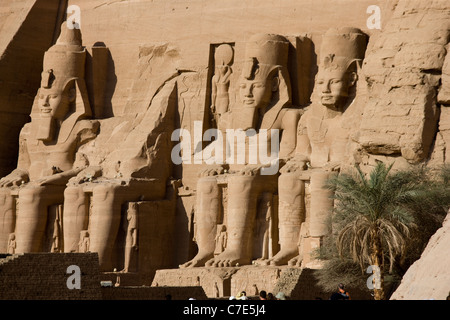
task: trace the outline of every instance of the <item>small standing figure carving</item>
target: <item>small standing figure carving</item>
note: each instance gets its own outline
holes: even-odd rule
[[[138,231],[138,214],[137,212],[138,208],[138,203],[132,202],[128,204],[126,216],[126,232],[125,255],[125,262],[123,272],[135,271],[135,255],[138,248],[138,239],[137,235]]]
[[[256,235],[256,240],[263,242],[259,244],[258,243],[256,248],[259,252],[254,253],[261,256],[253,262],[256,264],[267,265],[267,260],[271,257],[273,252],[272,243],[272,238],[273,210],[272,206],[273,196],[271,193],[265,192],[262,196],[260,201],[259,208],[259,216],[258,231]]]
[[[56,217],[54,223],[52,239],[52,243],[51,252],[61,252],[61,219],[60,221],[61,213],[61,206],[57,205],[56,208]]]
[[[219,129],[220,127],[220,117],[229,110],[229,95],[230,77],[232,73],[232,69],[231,66],[233,58],[233,48],[228,44],[222,44],[216,48],[214,57],[215,61],[215,73],[212,79],[212,97],[211,110],[213,114],[215,123]]]
[[[90,252],[89,251],[89,246],[90,242],[89,233],[87,230],[83,230],[80,234],[79,248],[79,252],[82,253]]]
[[[218,226],[216,238],[215,237],[216,245],[214,254],[217,255],[221,253],[225,250],[227,243],[227,233],[226,226],[222,224]]]
[[[16,234],[12,233],[9,235],[8,248],[8,252],[9,254],[13,254],[15,253],[16,245],[15,235]]]

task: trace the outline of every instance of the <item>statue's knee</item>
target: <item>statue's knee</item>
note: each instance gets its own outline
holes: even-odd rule
[[[254,182],[258,180],[256,176],[243,176],[238,175],[231,177],[228,181],[228,192],[231,194],[239,195],[244,196],[248,195],[249,193],[256,192],[256,189],[254,188],[255,184]]]
[[[21,205],[35,202],[45,195],[45,191],[46,191],[45,187],[26,187],[19,192],[19,201]]]
[[[117,185],[111,184],[112,185],[106,184],[102,184],[95,187],[92,192],[93,194],[93,201],[97,203],[99,202],[112,201],[115,197],[116,199],[121,188]]]
[[[77,201],[80,197],[83,192],[81,188],[80,188],[69,187],[64,190],[64,197],[66,202],[70,202]]]
[[[2,192],[0,188],[0,207],[10,206],[12,203],[12,197],[10,193],[11,192],[5,191],[7,192]]]
[[[95,198],[99,198],[106,197],[114,190],[109,186],[100,185],[100,186],[95,187],[93,190],[93,195]]]
[[[278,185],[278,189],[282,192],[287,192],[292,193],[299,192],[304,189],[304,181],[301,180],[298,174],[282,174],[279,178]]]
[[[202,194],[209,194],[214,192],[214,190],[218,189],[217,181],[215,178],[209,177],[202,177],[204,178],[200,178],[197,184],[197,191]]]

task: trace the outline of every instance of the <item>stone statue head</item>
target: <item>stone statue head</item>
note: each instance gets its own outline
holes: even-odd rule
[[[316,80],[317,91],[321,104],[333,110],[343,111],[344,107],[350,101],[350,97],[354,94],[356,84],[358,77],[358,70],[361,66],[365,51],[367,42],[367,36],[358,29],[354,28],[342,28],[338,29],[332,28],[324,35],[320,54],[321,62]]]
[[[46,142],[50,142],[57,138],[56,132],[61,140],[65,140],[69,134],[76,121],[82,117],[90,116],[91,114],[84,80],[86,51],[81,45],[81,33],[79,29],[69,29],[64,22],[61,27],[61,33],[55,45],[50,48],[44,55],[43,67],[43,71],[41,75],[41,85],[38,92],[32,112],[31,117],[37,128],[36,135],[36,139]],[[63,122],[67,122],[66,128],[62,128]]]
[[[279,35],[267,34],[256,34],[247,41],[245,60],[240,80],[239,93],[241,104],[241,108],[267,111],[278,105],[273,121],[279,111],[286,103],[290,103],[290,83],[287,69],[288,57],[289,43],[287,39]],[[278,104],[281,100],[282,104]]]

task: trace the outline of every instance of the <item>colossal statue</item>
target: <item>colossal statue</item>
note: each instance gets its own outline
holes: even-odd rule
[[[31,111],[31,122],[26,124],[21,132],[18,164],[16,169],[0,180],[0,211],[2,215],[0,227],[0,251],[5,252],[9,233],[16,233],[16,253],[47,251],[60,251],[59,236],[53,232],[58,232],[60,226],[53,226],[59,220],[50,221],[49,210],[63,203],[63,195],[66,184],[70,178],[77,175],[87,164],[80,158],[76,157],[76,153],[80,146],[91,140],[96,136],[99,126],[96,120],[86,120],[92,116],[85,81],[85,66],[86,52],[82,44],[80,29],[70,28],[64,22],[61,27],[61,33],[56,43],[44,54],[42,80]],[[52,247],[43,248],[47,244]]]
[[[368,37],[361,30],[354,28],[332,28],[324,34],[321,47],[319,71],[316,77],[315,95],[311,104],[302,116],[298,125],[297,145],[295,155],[283,168],[279,181],[279,218],[280,252],[268,261],[271,265],[295,264],[300,265],[303,257],[298,252],[310,252],[315,248],[319,247],[323,237],[329,233],[329,218],[333,205],[332,194],[324,187],[328,178],[339,171],[342,164],[349,159],[351,152],[350,134],[352,129],[351,125],[358,116],[358,112],[351,109],[355,98],[358,73],[364,57]],[[309,217],[306,217],[305,190],[305,183],[309,183],[310,200],[309,205]]]
[[[198,252],[194,258],[179,267],[191,267],[204,266],[223,267],[250,264],[252,259],[253,232],[259,198],[266,192],[275,193],[278,174],[278,167],[271,174],[265,175],[261,172],[267,164],[262,162],[250,163],[247,158],[245,163],[234,163],[233,159],[224,165],[219,161],[201,173],[201,177],[197,182],[196,237]],[[256,34],[247,41],[244,63],[239,85],[239,103],[221,117],[225,128],[243,132],[249,137],[251,132],[257,134],[260,147],[265,140],[272,144],[279,141],[278,160],[288,158],[295,150],[296,127],[300,114],[298,109],[292,108],[290,81],[287,67],[289,43],[283,36],[269,34]],[[227,232],[227,241],[225,250],[214,257],[217,226],[225,223]],[[275,129],[280,131],[281,140],[271,140],[271,135],[261,135],[262,129],[270,130]],[[223,184],[226,184],[227,202],[223,202]],[[230,141],[226,138],[226,142],[234,146],[234,139]],[[204,150],[216,144],[212,143]]]
[[[147,250],[152,250],[151,243],[141,242],[141,236],[152,237],[142,226],[152,219],[155,213],[149,212],[148,206],[140,206],[139,203],[165,199],[168,179],[171,174],[170,152],[171,148],[170,134],[174,129],[174,117],[176,101],[177,79],[162,80],[161,85],[150,101],[145,101],[143,109],[131,114],[126,114],[99,120],[102,129],[99,135],[81,150],[90,165],[68,181],[64,194],[64,216],[63,223],[65,252],[75,252],[79,250],[80,233],[86,229],[89,234],[89,251],[99,253],[100,271],[111,271],[115,268],[124,272],[135,272],[142,256],[149,256]],[[154,256],[145,259],[157,260]],[[152,221],[154,226],[159,222]],[[168,211],[167,220],[171,216]]]

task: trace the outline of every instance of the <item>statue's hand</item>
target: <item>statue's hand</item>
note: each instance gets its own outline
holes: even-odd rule
[[[96,178],[101,176],[102,174],[102,167],[92,166],[86,168],[82,170],[74,177],[69,180],[70,183],[77,184],[81,184],[85,182],[90,182]]]
[[[292,158],[282,167],[280,171],[282,174],[293,173],[306,170],[307,168],[307,161],[303,160],[304,159]]]
[[[83,168],[78,167],[69,170],[50,175],[36,181],[35,183],[41,186],[50,184],[55,185],[65,185],[69,182],[73,181],[73,179],[79,180],[80,179],[87,179],[87,181],[91,181],[93,177],[99,176],[97,167],[93,167]],[[100,171],[101,173],[101,168]],[[78,182],[81,183],[83,182]]]
[[[33,181],[32,183],[39,186],[52,185],[64,185],[67,183],[71,176],[67,175],[67,173],[65,172],[61,172],[53,175],[46,176],[40,179]]]
[[[0,179],[0,187],[5,187],[20,186],[21,184],[29,182],[29,178],[28,174],[25,170],[17,169],[13,171],[8,175]]]
[[[207,167],[199,172],[199,177],[216,176],[224,173],[224,167],[221,165],[208,165]]]
[[[248,176],[255,176],[260,174],[260,171],[263,166],[264,165],[248,165],[238,172],[238,174]]]

